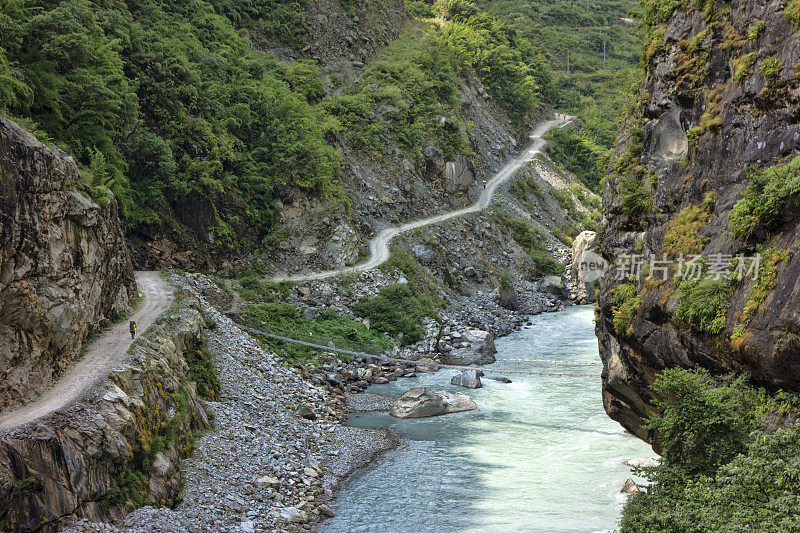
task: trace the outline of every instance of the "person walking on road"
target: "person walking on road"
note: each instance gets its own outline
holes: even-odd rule
[[[129,325],[130,329],[131,338],[134,339],[135,339],[136,331],[136,322],[132,320]]]

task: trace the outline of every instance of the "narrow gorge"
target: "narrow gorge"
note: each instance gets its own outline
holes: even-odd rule
[[[800,528],[795,462],[800,455],[797,294],[800,133],[797,129],[800,4],[794,0],[601,0],[597,2],[522,0],[161,0],[0,0],[0,498],[0,531],[29,532],[293,532],[620,531],[624,532],[793,531]]]

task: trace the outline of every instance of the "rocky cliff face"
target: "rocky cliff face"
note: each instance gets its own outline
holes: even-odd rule
[[[208,420],[195,386],[188,376],[191,370],[186,361],[193,360],[203,341],[204,320],[199,312],[190,308],[192,301],[184,301],[180,312],[166,318],[137,343],[125,367],[113,372],[78,404],[0,436],[0,530],[34,531],[56,524],[59,519],[73,515],[99,520],[119,518],[126,509],[147,504],[168,505],[173,503],[181,488],[180,459],[191,452],[194,432],[208,428]]]
[[[652,412],[653,394],[649,388],[657,371],[674,366],[701,366],[718,371],[737,370],[750,372],[755,380],[771,388],[800,388],[800,316],[797,311],[800,294],[800,271],[797,170],[789,164],[800,152],[797,64],[800,58],[798,2],[761,2],[753,0],[708,1],[700,8],[681,2],[649,2],[644,16],[646,76],[619,140],[604,191],[605,221],[600,230],[599,245],[606,259],[613,261],[626,254],[651,255],[675,259],[706,255],[701,281],[679,280],[680,266],[669,267],[666,281],[658,265],[646,266],[638,273],[605,274],[599,296],[600,312],[597,329],[604,366],[603,401],[609,415],[641,438],[654,440],[642,427],[640,418]],[[749,257],[761,254],[760,269],[738,282],[730,279],[741,267],[749,270],[755,263],[745,260],[728,261],[740,254]]]
[[[82,343],[90,333],[130,309],[130,301],[136,291],[133,273],[114,201],[101,208],[79,189],[77,165],[57,147],[47,147],[14,123],[0,115],[0,265],[0,409],[32,398],[44,389],[78,354]]]

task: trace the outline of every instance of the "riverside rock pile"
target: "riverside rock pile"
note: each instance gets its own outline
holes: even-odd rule
[[[318,386],[303,379],[300,372],[280,362],[200,296],[201,311],[213,326],[207,334],[208,349],[214,354],[222,389],[221,401],[206,403],[214,418],[214,428],[199,440],[192,458],[184,462],[185,487],[183,502],[174,509],[144,507],[130,514],[116,526],[79,521],[69,524],[64,531],[73,532],[104,531],[173,531],[190,532],[300,531],[311,530],[313,524],[333,514],[328,504],[332,497],[331,487],[362,464],[348,464],[347,460],[358,461],[394,447],[396,442],[379,432],[340,427],[344,398],[331,393],[332,388],[324,384]],[[179,282],[192,293],[199,280],[186,275]],[[350,438],[342,438],[339,431],[346,431]],[[333,464],[336,474],[324,465]]]
[[[214,416],[215,427],[199,440],[194,455],[182,464],[185,480],[184,499],[175,509],[139,508],[115,526],[78,521],[69,525],[67,532],[106,531],[197,531],[307,531],[333,513],[329,506],[341,481],[399,443],[389,430],[344,427],[345,411],[389,410],[395,399],[376,397],[368,401],[351,399],[372,384],[383,384],[438,370],[432,363],[441,362],[449,351],[471,349],[469,330],[484,329],[472,348],[478,351],[496,334],[507,334],[526,323],[528,314],[559,310],[564,303],[537,291],[533,282],[520,290],[520,311],[511,313],[497,304],[497,291],[480,292],[441,313],[444,327],[429,319],[425,324],[426,335],[419,343],[398,350],[391,356],[413,362],[384,361],[365,356],[345,363],[331,353],[318,353],[317,362],[295,370],[277,359],[217,308],[230,309],[232,296],[201,274],[174,276],[177,283],[187,292],[198,295],[200,310],[210,325],[207,338],[223,386],[220,401],[207,403]],[[399,277],[380,271],[363,272],[348,288],[332,283],[319,283],[312,287],[295,286],[292,302],[308,313],[324,308],[352,316],[350,306],[364,296],[376,296],[381,286],[397,282]]]

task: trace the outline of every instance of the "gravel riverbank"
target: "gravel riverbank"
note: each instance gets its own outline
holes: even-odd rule
[[[130,514],[115,526],[78,521],[65,525],[63,531],[74,532],[102,531],[227,532],[286,531],[309,531],[334,513],[330,506],[341,483],[355,472],[371,464],[400,443],[389,430],[346,427],[347,413],[355,411],[386,411],[393,399],[362,393],[370,384],[398,380],[435,369],[424,364],[437,358],[433,350],[439,327],[428,323],[426,338],[396,355],[419,361],[414,364],[361,359],[343,363],[333,355],[321,356],[319,366],[295,369],[280,361],[218,309],[218,302],[224,299],[219,288],[203,275],[188,274],[171,278],[179,287],[195,296],[200,310],[212,326],[207,333],[208,346],[214,355],[222,387],[221,400],[207,403],[214,419],[214,428],[198,440],[194,454],[181,466],[186,476],[182,502],[173,509],[145,507]],[[526,324],[529,314],[559,310],[563,304],[558,299],[531,288],[522,292],[519,311],[510,312],[498,306],[496,293],[479,293],[457,306],[457,311],[442,313],[447,325],[439,345],[457,347],[462,332],[478,327],[500,337]],[[314,295],[298,291],[300,303],[319,304]],[[362,274],[373,291],[376,277],[388,274],[371,272]],[[380,279],[379,284],[395,281]]]

